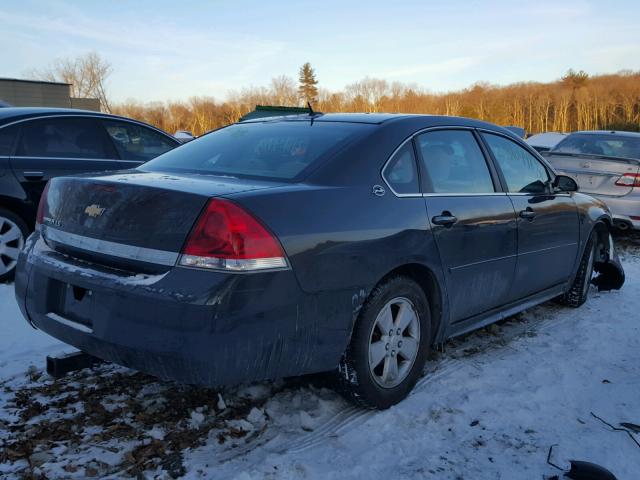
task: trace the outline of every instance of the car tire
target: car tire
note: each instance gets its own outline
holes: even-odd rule
[[[576,308],[584,304],[587,300],[593,274],[597,244],[595,232],[592,232],[587,242],[575,277],[570,289],[563,295],[559,299],[561,304]]]
[[[14,213],[8,210],[0,208],[0,282],[10,281],[14,278],[16,265],[18,260],[17,255],[22,249],[29,233],[29,229],[23,219]]]
[[[409,278],[396,275],[375,288],[365,303],[355,324],[350,343],[341,360],[338,372],[339,390],[351,401],[362,407],[376,409],[386,409],[404,399],[413,388],[422,375],[431,344],[431,317],[428,299],[420,286]]]

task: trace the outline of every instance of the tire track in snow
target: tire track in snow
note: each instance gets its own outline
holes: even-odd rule
[[[509,343],[524,337],[529,333],[546,333],[553,328],[558,315],[564,308],[551,305],[531,309],[527,320],[513,324],[504,325],[500,336],[488,339],[474,333],[448,349],[444,354],[445,359],[429,361],[425,367],[424,376],[419,379],[409,396],[425,390],[431,384],[466,367],[479,368],[471,361],[471,357],[498,351],[507,347],[504,342]],[[330,439],[337,438],[364,424],[379,412],[349,405],[335,413],[324,422],[322,426],[312,432],[281,440],[284,432],[264,433],[258,438],[242,447],[234,447],[232,454],[224,458],[220,459],[220,463],[226,463],[262,447],[266,453],[282,454],[303,452],[320,445]],[[479,348],[478,352],[466,354],[465,350]]]
[[[310,449],[321,444],[330,438],[335,438],[365,423],[370,418],[379,413],[374,410],[366,410],[358,407],[350,406],[337,412],[320,428],[300,437],[291,439],[283,443],[273,445],[269,445],[278,435],[266,443],[266,448],[273,453],[299,453]],[[436,382],[440,379],[464,368],[470,366],[470,362],[456,358],[459,354],[464,356],[464,350],[478,346],[480,347],[479,355],[490,350],[504,348],[504,345],[497,345],[492,341],[484,342],[482,338],[470,338],[453,347],[446,355],[452,355],[453,358],[428,362],[424,375],[416,384],[409,396],[413,395],[424,390],[432,383]],[[562,308],[542,307],[543,312],[536,311],[532,312],[536,314],[533,320],[505,327],[503,333],[499,338],[508,342],[518,339],[530,332],[540,333],[545,332],[554,327],[554,317]]]
[[[337,412],[321,427],[301,437],[295,438],[283,443],[272,446],[266,446],[274,453],[298,453],[312,448],[324,442],[328,439],[337,437],[361,425],[378,413],[374,410],[369,410],[353,406],[349,406]],[[433,382],[464,367],[464,363],[456,359],[447,359],[425,368],[426,375],[421,378],[409,395],[413,395],[421,391]]]

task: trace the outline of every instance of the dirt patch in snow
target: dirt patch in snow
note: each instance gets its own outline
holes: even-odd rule
[[[343,400],[326,388],[331,384],[329,376],[318,375],[222,390],[179,385],[113,365],[103,364],[91,369],[83,370],[54,381],[41,371],[32,368],[27,377],[0,384],[5,399],[0,420],[0,464],[5,464],[6,470],[23,478],[135,477],[156,472],[161,477],[178,478],[188,473],[184,464],[184,452],[194,450],[214,440],[219,446],[220,458],[232,459],[254,446],[264,443],[274,436],[264,433],[274,424],[265,404],[279,395],[295,411],[296,397],[303,393],[327,397],[341,408],[347,408]],[[531,324],[522,316],[516,316],[468,335],[447,342],[443,352],[433,352],[425,378],[438,371],[446,362],[472,357],[489,349],[501,348],[517,337],[535,335]],[[302,409],[299,420],[301,432],[313,432],[318,426]]]

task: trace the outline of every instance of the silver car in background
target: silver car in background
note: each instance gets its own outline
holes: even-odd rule
[[[581,191],[604,201],[611,210],[615,226],[621,230],[640,230],[640,133],[616,131],[583,131],[570,134],[549,151],[541,153],[558,171],[574,178]]]

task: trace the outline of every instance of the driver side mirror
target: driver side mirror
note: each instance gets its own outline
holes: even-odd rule
[[[569,176],[563,175],[557,175],[554,180],[553,183],[554,190],[558,192],[578,192],[578,186],[575,180]]]

